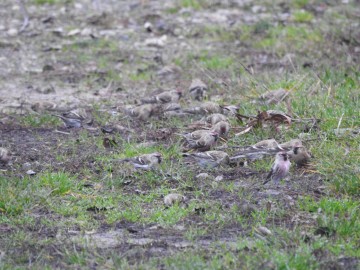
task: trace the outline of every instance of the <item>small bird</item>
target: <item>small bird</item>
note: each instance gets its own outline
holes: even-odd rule
[[[294,161],[297,166],[299,167],[306,166],[309,164],[311,157],[311,156],[307,151],[305,147],[301,146],[296,146],[291,150],[287,152],[290,159],[290,160]]]
[[[134,118],[136,118],[142,121],[148,121],[152,116],[161,114],[163,110],[162,106],[157,104],[146,104],[127,109],[125,109],[125,112],[130,116]]]
[[[174,193],[173,193],[166,195],[164,198],[164,204],[168,207],[178,203],[178,204],[182,203],[186,203],[187,198],[184,196],[180,194]]]
[[[11,157],[8,150],[6,148],[0,147],[0,163],[5,164],[5,165],[10,161]]]
[[[82,119],[78,119],[65,117],[60,115],[52,114],[52,115],[57,117],[61,119],[62,119],[62,120],[67,128],[78,128],[82,127]]]
[[[205,83],[201,80],[197,78],[196,78],[194,79],[193,79],[189,88],[189,92],[191,97],[196,100],[201,101],[205,98],[207,94],[208,88]]]
[[[216,113],[212,114],[204,118],[204,122],[205,121],[210,124],[213,125],[214,125],[219,122],[222,121],[228,121],[228,118],[224,115],[219,113]]]
[[[187,154],[189,153],[184,153],[183,156],[189,157],[193,159],[202,167],[213,168],[220,165],[226,165],[230,163],[230,160],[228,154],[222,151],[206,151],[204,152],[197,153],[193,153]]]
[[[161,163],[162,161],[162,157],[161,153],[155,152],[156,153],[145,154],[132,158],[128,158],[120,160],[122,162],[128,162],[132,163],[135,168],[148,169],[155,167]]]
[[[154,96],[149,97],[141,99],[142,104],[143,103],[152,104],[158,103],[157,104],[176,103],[179,101],[182,96],[182,92],[178,90],[169,90],[171,91],[166,91],[161,93]]]
[[[225,106],[221,106],[222,110],[222,113],[226,115],[236,116],[237,115],[240,108],[239,106],[233,105],[229,105]]]
[[[186,139],[184,140],[191,141],[198,140],[205,135],[209,134],[212,131],[208,130],[203,129],[199,130],[196,130],[192,132],[184,134],[177,134],[184,137]]]
[[[267,139],[269,140],[265,140],[258,142],[250,147],[248,148],[251,149],[263,150],[265,149],[269,150],[270,149],[278,149],[279,147],[279,145],[275,139]]]
[[[275,157],[275,161],[267,177],[265,182],[262,184],[265,184],[272,180],[277,184],[278,184],[280,180],[284,178],[288,173],[290,168],[291,163],[290,163],[287,152],[278,152]]]
[[[230,124],[226,121],[221,121],[217,123],[210,129],[213,131],[214,131],[219,134],[220,137],[225,138],[226,138],[230,130]]]
[[[196,149],[200,151],[207,151],[217,142],[219,135],[217,132],[211,131],[206,134],[204,134],[201,138],[197,140],[193,140],[189,139],[187,141],[190,147],[191,148]]]
[[[207,114],[220,113],[222,112],[222,109],[219,104],[212,102],[205,102],[203,103],[202,103],[198,106],[185,109],[184,108],[184,112],[191,114],[198,114],[203,115]]]
[[[282,150],[290,150],[295,147],[301,147],[302,145],[302,141],[299,139],[293,139],[289,141],[281,144],[280,143],[279,148]]]

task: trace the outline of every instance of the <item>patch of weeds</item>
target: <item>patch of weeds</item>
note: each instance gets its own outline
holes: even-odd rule
[[[194,56],[189,56],[192,58],[196,58],[203,64],[205,68],[210,69],[215,69],[213,70],[229,68],[234,63],[232,58],[231,57],[227,57],[216,55],[212,56],[207,52],[202,52],[198,57]]]
[[[22,125],[29,127],[39,128],[40,127],[51,127],[60,125],[62,122],[60,119],[49,114],[29,114],[20,118],[19,120]]]
[[[295,7],[299,8],[303,8],[307,5],[309,4],[309,0],[294,0],[291,2]]]
[[[191,8],[197,10],[201,9],[203,6],[202,1],[196,0],[181,0],[180,2],[180,6],[184,8]]]
[[[135,72],[137,73],[133,73],[129,75],[129,77],[132,81],[136,82],[137,81],[146,81],[150,80],[151,76],[152,75],[148,72]]]
[[[76,189],[76,184],[75,179],[65,172],[56,172],[58,173],[48,172],[50,173],[45,173],[38,176],[38,182],[39,186],[44,187],[51,189],[51,194],[54,195],[63,195],[67,193],[72,189]]]
[[[161,207],[157,209],[152,212],[149,218],[149,222],[156,222],[163,225],[172,225],[177,223],[188,215],[190,212],[191,207],[190,206],[186,208],[184,207],[180,204],[176,204],[166,209],[165,208],[164,206],[159,206]]]
[[[360,239],[360,222],[359,218],[360,212],[360,205],[358,201],[355,201],[349,198],[338,199],[334,198],[322,198],[319,202],[309,197],[307,197],[299,202],[300,209],[310,212],[319,212],[318,225],[329,229],[329,233],[333,232],[340,236],[345,237],[351,237],[354,239]]]
[[[33,3],[39,5],[51,4],[50,5],[57,3],[55,2],[59,2],[56,0],[32,0]]]
[[[293,18],[294,22],[300,23],[304,23],[311,22],[314,18],[313,14],[310,13],[310,12],[303,10],[299,10],[293,13]]]
[[[168,8],[164,11],[169,14],[174,14],[179,13],[177,12],[181,9],[178,7],[172,7]]]
[[[320,32],[321,31],[310,29],[304,26],[278,26],[269,29],[266,37],[254,43],[254,47],[261,48],[274,49],[287,51],[292,47],[297,50],[304,51],[304,43],[308,44],[307,49],[311,48],[311,44],[317,44],[321,42],[323,38]]]

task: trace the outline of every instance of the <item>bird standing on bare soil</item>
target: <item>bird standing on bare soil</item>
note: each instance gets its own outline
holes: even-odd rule
[[[286,152],[280,152],[276,154],[275,161],[267,177],[265,182],[262,184],[265,184],[270,181],[273,180],[276,184],[288,174],[290,167],[291,164],[289,160],[288,155]]]
[[[6,148],[0,147],[0,163],[5,164],[6,164],[10,161],[11,157],[8,150]]]

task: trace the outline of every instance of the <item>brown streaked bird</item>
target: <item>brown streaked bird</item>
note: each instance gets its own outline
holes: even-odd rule
[[[230,124],[226,121],[221,121],[217,123],[210,129],[218,133],[220,137],[226,138],[230,130]]]
[[[222,121],[228,121],[228,118],[224,115],[219,113],[215,113],[213,114],[212,114],[206,117],[204,117],[204,121],[212,125],[214,125],[219,122]]]
[[[226,115],[236,116],[237,115],[240,108],[239,106],[233,105],[229,105],[225,106],[221,106],[222,110],[222,113]]]
[[[194,79],[193,79],[189,88],[189,92],[191,97],[196,100],[201,101],[205,98],[207,94],[208,88],[205,83],[201,80],[197,78],[196,78]]]
[[[65,117],[60,115],[52,114],[52,115],[57,117],[61,119],[66,127],[69,128],[78,128],[82,127],[82,120],[84,119],[78,119]]]
[[[296,146],[291,150],[287,152],[289,156],[290,160],[291,160],[299,167],[306,166],[309,164],[311,157],[311,156],[308,152],[305,147],[301,146]]]
[[[5,165],[10,161],[11,157],[8,150],[6,148],[0,147],[0,163],[5,164]]]
[[[199,130],[196,130],[192,132],[184,134],[176,134],[182,136],[188,141],[188,140],[195,141],[193,140],[198,140],[205,135],[209,134],[212,131],[208,130],[203,129]]]
[[[214,102],[206,102],[202,103],[198,106],[185,109],[184,108],[184,112],[191,114],[198,114],[203,115],[207,114],[220,113],[222,112],[220,105]]]
[[[155,167],[161,163],[162,161],[162,157],[161,153],[155,152],[156,153],[145,154],[132,158],[128,158],[120,160],[122,162],[128,162],[132,163],[135,168],[145,169],[149,169]]]
[[[192,153],[188,154],[188,153],[183,154],[184,156],[189,157],[193,159],[202,167],[213,168],[220,165],[226,165],[230,163],[230,160],[228,154],[222,151],[206,151],[204,152],[196,153]]]
[[[143,103],[150,104],[156,104],[154,103],[160,104],[173,103],[177,103],[180,99],[182,96],[182,92],[179,90],[169,90],[171,91],[166,91],[161,93],[154,96],[148,97],[141,99],[142,104]]]
[[[282,178],[283,180],[287,175],[289,171],[291,163],[290,164],[289,158],[287,152],[278,152],[275,157],[275,161],[273,165],[272,166],[271,170],[268,175],[265,182],[262,184],[265,184],[270,181],[272,180],[275,182],[276,186]]]
[[[208,133],[203,135],[200,139],[194,140],[188,139],[187,142],[189,144],[190,148],[199,150],[200,151],[206,151],[210,150],[213,145],[217,142],[219,135],[219,134],[213,131],[208,132]]]
[[[256,143],[249,148],[250,149],[264,150],[265,149],[278,149],[279,145],[275,139],[267,139],[269,140],[264,140]]]
[[[125,111],[128,115],[134,118],[136,118],[142,121],[148,121],[152,116],[159,115],[162,113],[163,109],[161,105],[155,104],[145,104],[133,108],[127,109]]]
[[[289,141],[281,144],[279,146],[281,150],[289,150],[295,147],[301,147],[302,145],[302,141],[299,139],[293,139]]]

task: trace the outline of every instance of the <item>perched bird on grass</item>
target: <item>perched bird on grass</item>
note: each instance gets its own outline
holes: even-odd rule
[[[59,115],[53,114],[53,116],[55,116],[61,119],[64,123],[67,128],[78,128],[82,127],[82,120],[80,119],[70,118]]]
[[[162,161],[162,157],[161,153],[155,152],[156,153],[145,154],[132,158],[128,158],[120,160],[122,162],[128,162],[132,163],[135,168],[145,169],[149,169],[158,166]]]
[[[206,151],[210,150],[213,145],[217,142],[219,135],[217,132],[211,131],[209,131],[203,135],[198,139],[196,139],[186,138],[188,144],[190,148],[199,150],[200,151]]]
[[[182,96],[182,92],[178,90],[169,90],[171,91],[166,91],[161,93],[154,96],[148,97],[141,99],[141,102],[143,103],[156,104],[154,103],[160,104],[173,103],[177,103],[180,99]]]
[[[184,153],[183,156],[191,158],[197,162],[201,167],[213,168],[220,165],[225,165],[229,164],[230,160],[228,154],[222,151],[205,151],[207,152],[193,153]]]
[[[296,165],[300,167],[308,165],[310,161],[311,157],[311,156],[307,151],[305,147],[301,146],[296,146],[298,147],[295,147],[291,150],[287,152],[290,159],[290,160],[294,161]]]
[[[275,161],[267,177],[265,182],[262,184],[265,184],[272,180],[277,184],[278,184],[280,180],[285,178],[284,177],[288,174],[290,167],[291,163],[290,163],[287,152],[278,152],[275,157]]]

